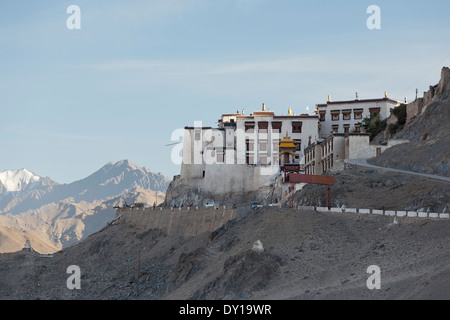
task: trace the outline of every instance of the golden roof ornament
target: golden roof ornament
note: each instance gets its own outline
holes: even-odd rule
[[[289,137],[288,131],[286,131],[286,135],[280,142],[279,147],[282,148],[296,148],[296,145],[295,145],[293,140]]]

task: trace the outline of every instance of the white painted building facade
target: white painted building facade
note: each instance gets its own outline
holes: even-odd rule
[[[316,141],[319,137],[319,117],[315,115],[294,115],[290,108],[287,115],[278,116],[272,111],[266,111],[264,104],[261,112],[256,110],[253,114],[245,115],[241,113],[223,114],[216,128],[195,126],[191,127],[185,127],[181,173],[180,177],[184,182],[201,191],[217,194],[224,194],[238,192],[243,193],[255,191],[261,187],[270,185],[279,173],[280,165],[284,165],[285,159],[280,159],[279,154],[280,141],[287,136],[295,142],[296,149],[294,155],[288,160],[293,164],[300,164],[303,159],[303,151],[310,141]]]
[[[390,99],[387,97],[387,93],[385,93],[385,97],[380,99],[371,99],[361,100],[357,99],[348,101],[337,101],[333,102],[329,96],[327,103],[323,104],[317,104],[316,107],[315,114],[319,115],[320,121],[320,137],[325,138],[334,133],[356,133],[361,132],[361,123],[364,118],[374,113],[379,114],[382,120],[386,119],[391,115],[390,110],[400,105],[401,102]]]
[[[408,140],[398,139],[394,140],[390,140],[384,145],[374,145],[370,144],[370,135],[362,133],[335,133],[330,135],[325,139],[319,142],[315,142],[305,149],[305,174],[312,174],[321,175],[334,169],[338,164],[342,165],[344,159],[364,159],[376,157],[380,155],[389,148],[396,145],[409,142]]]
[[[185,127],[181,171],[180,177],[184,183],[201,192],[223,195],[238,193],[243,194],[255,191],[262,187],[271,185],[280,172],[280,166],[290,165],[305,169],[306,174],[321,174],[332,169],[336,163],[343,159],[375,156],[386,148],[376,149],[370,145],[368,135],[359,135],[363,118],[377,112],[383,120],[390,116],[390,110],[401,103],[387,98],[386,93],[384,98],[378,99],[343,101],[332,102],[329,97],[327,104],[318,104],[313,115],[304,114],[295,115],[289,107],[288,115],[278,115],[266,109],[264,103],[261,111],[256,111],[249,115],[239,112],[222,115],[216,128],[204,127],[200,124],[196,124],[192,127]],[[292,147],[288,152],[283,152],[286,144]]]

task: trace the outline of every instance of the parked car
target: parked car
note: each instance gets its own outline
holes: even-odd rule
[[[254,208],[259,208],[263,207],[260,203],[256,201],[252,201],[251,203],[251,207]]]
[[[282,205],[279,203],[272,203],[268,205],[271,207],[279,207]]]
[[[215,202],[207,202],[205,205],[206,208],[210,207],[214,207],[215,206]]]

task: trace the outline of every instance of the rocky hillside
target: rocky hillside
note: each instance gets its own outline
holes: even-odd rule
[[[450,190],[448,187],[448,182],[407,174],[369,168],[359,167],[352,165],[346,165],[346,169],[334,174],[335,180],[335,184],[331,186],[331,198],[333,207],[339,207],[344,206],[348,208],[366,208],[392,210],[400,210],[442,212],[450,207]],[[297,192],[295,196],[295,205],[320,206],[325,206],[325,194],[326,186],[309,184],[303,187],[303,189]]]
[[[0,226],[0,252],[16,252],[21,250],[24,246],[28,239],[32,244],[33,249],[40,253],[44,254],[49,253],[55,252],[59,250],[56,246],[52,245],[48,240],[42,238],[34,232],[30,231],[26,232],[17,230],[17,229],[9,227]]]
[[[379,157],[368,160],[369,163],[377,165],[424,173],[446,176],[450,176],[450,128],[448,124],[450,121],[450,90],[440,92],[440,88],[448,88],[450,85],[443,82],[447,79],[441,79],[431,103],[425,106],[425,110],[393,137],[396,139],[409,139],[410,143],[403,144],[392,147],[385,152]]]
[[[246,193],[233,193],[222,195],[216,195],[209,193],[200,191],[187,184],[177,175],[170,184],[167,190],[164,205],[170,207],[202,206],[208,202],[214,202],[218,205],[232,206],[243,203],[249,203],[253,201],[270,202],[269,199],[273,191],[271,187],[264,187],[259,189],[258,191]]]
[[[266,208],[254,211],[243,220],[230,222],[216,231],[183,238],[176,234],[168,235],[161,230],[153,229],[139,223],[127,224],[119,221],[79,243],[55,254],[54,258],[41,258],[36,254],[24,251],[0,255],[0,299],[176,299],[406,299],[449,299],[450,272],[448,244],[450,221],[401,217],[395,224],[390,216],[320,213],[301,210]],[[81,290],[70,290],[66,287],[67,267],[75,264],[81,268]],[[377,264],[381,270],[381,290],[370,290],[366,287],[367,267]],[[256,252],[252,250],[255,240],[261,240],[264,252]]]

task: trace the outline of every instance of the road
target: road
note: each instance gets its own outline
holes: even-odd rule
[[[410,171],[384,167],[372,165],[368,163],[367,164],[367,159],[345,159],[344,162],[348,164],[350,164],[367,167],[371,168],[384,170],[402,173],[416,175],[425,177],[433,179],[436,179],[448,182],[450,182],[450,177],[447,177],[436,175],[427,174]]]

